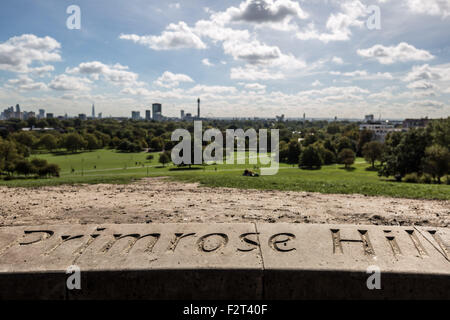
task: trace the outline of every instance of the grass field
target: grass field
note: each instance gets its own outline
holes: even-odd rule
[[[255,169],[253,164],[215,165],[196,166],[193,170],[178,170],[173,166],[162,167],[158,162],[158,154],[154,153],[154,159],[150,161],[145,160],[148,153],[120,153],[110,150],[100,150],[93,152],[65,155],[44,154],[37,157],[46,159],[52,163],[57,163],[61,168],[61,177],[48,179],[17,179],[9,181],[0,180],[0,184],[12,187],[33,187],[49,185],[91,183],[126,183],[144,177],[167,176],[173,179],[191,182],[199,182],[204,186],[302,191],[330,193],[375,195],[410,198],[435,199],[443,199],[450,200],[450,185],[400,183],[378,177],[376,172],[365,170],[370,166],[359,157],[351,170],[346,170],[340,165],[323,166],[321,170],[302,170],[295,166],[281,164],[279,174],[272,176],[262,176],[257,178],[241,176],[244,169]],[[236,155],[241,158],[250,156],[247,154]],[[255,157],[254,153],[249,157]]]

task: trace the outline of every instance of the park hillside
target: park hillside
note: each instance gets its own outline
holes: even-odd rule
[[[246,159],[246,164],[222,164],[210,162],[199,165],[172,165],[170,152],[178,142],[171,141],[171,134],[175,129],[182,128],[194,132],[194,122],[167,122],[103,119],[91,120],[69,119],[40,119],[0,121],[0,185],[30,187],[48,185],[88,183],[125,183],[145,177],[165,176],[182,181],[197,182],[207,186],[220,187],[308,191],[312,192],[375,195],[412,198],[437,199],[450,199],[450,118],[430,121],[426,128],[390,133],[384,142],[377,141],[372,131],[360,130],[358,123],[342,121],[338,122],[316,121],[220,120],[203,121],[203,129],[217,128],[224,133],[228,129],[269,129],[278,129],[280,137],[280,170],[275,176],[259,176],[260,164],[249,164],[250,159],[259,158],[256,152],[236,152],[236,158]]]

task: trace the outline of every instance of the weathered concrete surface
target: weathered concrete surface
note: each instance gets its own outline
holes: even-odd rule
[[[450,298],[450,229],[335,225],[270,224],[249,224],[165,224],[44,226],[0,228],[0,299],[263,299],[370,298]],[[81,269],[81,290],[68,290],[66,269],[73,264]],[[366,283],[368,266],[377,266],[381,272],[381,290],[368,290]]]
[[[264,297],[268,299],[314,299],[333,298],[348,299],[443,298],[450,299],[450,262],[444,254],[444,248],[449,248],[450,241],[448,229],[401,227],[393,227],[334,225],[265,224],[257,226],[262,244],[268,243],[261,246],[264,265]],[[366,282],[369,275],[366,270],[371,266],[379,267],[381,274],[381,290],[368,290]],[[439,234],[439,239],[431,238],[431,234]]]

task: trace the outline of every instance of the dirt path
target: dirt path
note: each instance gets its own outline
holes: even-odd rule
[[[194,222],[275,222],[320,223],[374,224],[385,225],[417,225],[450,227],[450,201],[415,200],[380,197],[367,197],[359,195],[326,195],[317,193],[245,190],[200,187],[196,184],[188,184],[169,181],[163,178],[151,178],[127,185],[92,185],[45,187],[34,189],[12,188],[0,187],[0,226],[54,224],[119,223]]]

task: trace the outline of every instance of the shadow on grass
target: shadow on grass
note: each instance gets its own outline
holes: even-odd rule
[[[186,167],[177,167],[175,168],[170,168],[169,171],[190,171],[197,170],[201,170],[204,168],[196,167],[190,167],[192,168]]]
[[[90,151],[78,151],[74,152],[64,151],[55,151],[50,153],[54,156],[60,156],[75,155],[85,153]]]
[[[365,170],[367,171],[376,172],[380,169],[377,167],[367,167]]]
[[[344,167],[341,167],[338,169],[343,170],[344,170],[348,172],[352,172],[356,170],[356,168],[354,167],[346,167],[348,168]]]

